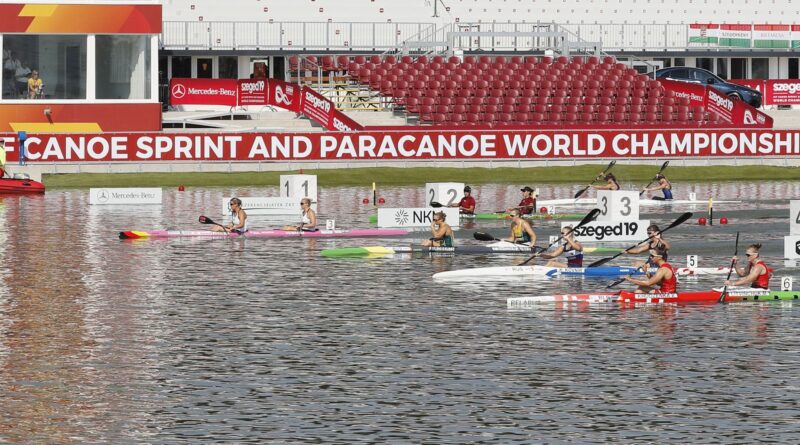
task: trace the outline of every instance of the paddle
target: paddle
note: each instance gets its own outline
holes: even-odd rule
[[[650,236],[644,240],[628,248],[617,254],[612,257],[603,258],[592,263],[588,267],[596,267],[606,263],[622,255],[627,251],[640,245],[648,241],[653,238],[656,234]],[[683,214],[667,227],[663,229],[661,229],[659,233],[662,233],[681,224],[693,216],[693,212],[687,212]]]
[[[575,200],[576,199],[588,190],[600,177],[605,176],[606,173],[615,165],[616,161],[617,160],[612,160],[603,172],[594,179],[591,183],[580,190],[574,195]]]
[[[727,291],[728,285],[729,284],[725,284],[725,285],[719,298],[719,303],[724,303]],[[739,232],[737,231],[735,246],[734,258],[738,257],[738,252]],[[732,259],[729,272],[727,276],[726,281],[730,280],[730,278],[734,269],[734,265],[735,263],[734,259]]]
[[[624,277],[617,280],[606,286],[606,288],[610,288],[614,287],[619,284],[626,280],[627,277]],[[637,271],[642,269],[641,265],[638,269],[637,267]],[[629,274],[628,277],[630,276]]]
[[[434,208],[439,208],[444,207],[442,204],[436,201],[430,201],[430,206]]]
[[[663,163],[659,171],[655,176],[640,193],[639,196],[641,197],[645,192],[648,187],[650,187],[656,179],[656,177],[662,173],[667,167],[670,161],[668,160]]]
[[[203,224],[209,224],[218,226],[223,229],[223,230],[226,234],[229,233],[227,229],[222,225],[218,223],[217,223],[210,218],[203,215],[199,216],[199,222]]]
[[[580,227],[590,222],[595,220],[600,213],[600,209],[595,208],[590,211],[581,221],[570,230],[560,236],[554,241],[547,246],[542,252],[538,252],[533,255],[523,262],[518,264],[519,267],[526,264],[538,256],[543,252],[548,250],[554,245],[561,241],[565,236],[571,233]]]

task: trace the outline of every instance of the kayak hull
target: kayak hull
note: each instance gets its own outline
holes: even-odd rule
[[[539,304],[558,303],[607,304],[612,303],[624,305],[679,304],[714,304],[720,302],[721,290],[716,290],[670,293],[638,294],[627,291],[622,291],[614,293],[593,293],[553,295],[507,298],[507,307],[515,309],[533,307]],[[788,301],[800,300],[800,291],[775,291],[746,288],[727,290],[724,301],[725,303],[740,302]]]
[[[263,230],[250,230],[243,235],[233,232],[214,232],[206,230],[162,230],[140,231],[127,231],[119,232],[120,239],[172,238],[192,237],[197,238],[233,238],[240,237],[255,238],[259,237],[268,238],[310,238],[347,237],[379,237],[404,236],[409,234],[408,230],[398,229],[354,229],[307,231]]]
[[[577,199],[565,198],[560,199],[539,200],[536,205],[549,206],[589,206],[597,205],[597,198],[581,198]],[[677,199],[669,200],[643,199],[639,199],[639,206],[658,206],[681,205],[708,205],[709,200],[681,200]],[[713,204],[728,204],[741,203],[741,201],[735,200],[713,200]]]
[[[626,275],[639,275],[643,273],[640,269],[632,267],[615,266],[586,268],[558,268],[536,265],[532,266],[513,266],[464,269],[442,272],[433,275],[433,279],[457,279],[461,280],[468,279],[502,278],[533,277],[575,276],[594,277],[616,277]]]
[[[0,181],[0,194],[41,194],[45,193],[45,186],[41,182],[28,179],[1,178]]]
[[[558,213],[551,214],[545,213],[536,213],[528,215],[523,215],[523,218],[529,220],[581,220],[586,214]],[[510,215],[506,213],[480,213],[476,214],[460,214],[460,220],[497,220],[510,219]],[[377,215],[370,215],[369,218],[370,223],[377,224]]]
[[[535,252],[528,246],[510,243],[498,243],[491,245],[472,245],[452,247],[395,246],[382,246],[350,247],[321,250],[321,255],[325,257],[362,257],[401,254],[443,255],[470,254],[502,254],[531,255]],[[594,247],[584,248],[584,253],[617,253],[622,250],[618,248]]]
[[[722,267],[710,268],[691,268],[685,267],[676,269],[676,274],[679,276],[688,276],[711,275],[727,275],[731,269],[729,267],[721,266]]]

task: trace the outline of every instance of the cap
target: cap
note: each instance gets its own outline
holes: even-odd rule
[[[471,192],[471,187],[469,186],[465,186],[463,190],[465,192]]]
[[[527,186],[523,187],[525,188],[519,189],[524,192],[526,191],[528,192],[532,192],[534,191],[531,187]]]

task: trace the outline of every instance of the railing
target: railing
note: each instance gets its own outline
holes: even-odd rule
[[[725,49],[715,43],[689,43],[689,24],[560,24],[544,22],[520,23],[450,23],[440,27],[432,23],[298,22],[187,22],[168,21],[163,23],[161,43],[163,49],[254,50],[252,49],[338,51],[372,51],[391,52],[399,50],[420,53],[451,51],[457,49],[468,51],[523,52],[558,48],[560,43],[536,33],[567,32],[571,35],[565,42],[571,48],[578,43],[601,43],[605,52],[668,51],[687,51],[701,49]],[[494,33],[495,35],[471,35],[467,33]],[[765,49],[769,51],[791,51],[791,49]],[[736,48],[745,51],[750,48]]]
[[[162,24],[161,49],[176,50],[196,50],[200,49],[219,50],[238,50],[269,49],[290,51],[294,50],[353,51],[383,51],[398,48],[405,39],[413,35],[419,35],[434,24],[428,23],[376,23],[294,22],[185,22],[167,21]]]

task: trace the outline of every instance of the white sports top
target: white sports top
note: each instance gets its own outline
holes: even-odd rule
[[[301,220],[302,224],[310,224],[311,222],[310,218],[307,215],[307,211],[304,211],[302,215],[302,219]]]
[[[238,216],[238,212],[233,212],[231,215],[231,224],[236,225],[240,224],[240,221]],[[248,231],[248,222],[249,221],[245,220],[245,226],[240,229],[236,229],[242,231],[240,232],[244,232]]]

